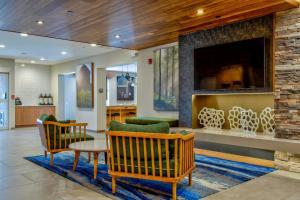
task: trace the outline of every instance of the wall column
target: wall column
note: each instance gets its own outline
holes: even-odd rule
[[[298,8],[282,12],[276,13],[275,42],[275,111],[276,133],[276,137],[289,139],[300,140],[300,31],[299,33],[300,25],[300,9]],[[290,171],[300,172],[300,150],[298,154],[293,154],[286,152],[275,152],[275,163],[278,168]]]

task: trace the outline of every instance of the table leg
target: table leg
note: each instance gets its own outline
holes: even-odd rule
[[[92,153],[88,152],[88,159],[89,163],[91,160],[91,154]]]
[[[75,157],[73,167],[73,171],[75,171],[77,167],[80,155],[80,152],[79,151],[75,151]]]
[[[105,160],[105,164],[107,164],[107,152],[104,152]]]
[[[98,152],[94,152],[94,178],[95,180],[97,176],[98,166],[98,157],[99,153]]]

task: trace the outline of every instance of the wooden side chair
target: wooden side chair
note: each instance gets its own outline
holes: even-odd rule
[[[177,183],[181,181],[185,176],[189,176],[189,185],[192,185],[192,172],[195,167],[194,160],[194,133],[191,133],[184,135],[180,133],[171,134],[159,133],[131,132],[121,131],[108,131],[107,134],[110,146],[109,149],[109,173],[112,177],[112,192],[115,193],[116,189],[116,179],[119,177],[125,177],[160,181],[172,184],[172,198],[176,200]]]
[[[68,145],[75,142],[93,140],[94,138],[86,133],[86,128],[88,124],[86,123],[76,123],[76,121],[57,121],[53,115],[48,116],[44,114],[37,120],[37,124],[43,149],[44,149],[45,156],[46,158],[49,151],[50,155],[50,165],[53,166],[54,154],[65,151],[69,151]]]

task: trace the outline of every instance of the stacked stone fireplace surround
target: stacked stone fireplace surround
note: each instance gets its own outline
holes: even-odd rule
[[[289,10],[284,12],[276,13],[275,34],[275,106],[276,114],[275,118],[276,126],[276,137],[289,139],[300,140],[300,8]],[[275,152],[275,164],[279,168],[300,173],[300,148],[299,150],[299,154],[292,154],[288,152]]]
[[[211,46],[218,44],[231,42],[260,37],[274,38],[272,47],[274,45],[274,52],[268,62],[272,67],[274,64],[274,105],[275,111],[276,133],[275,137],[294,140],[300,140],[300,8],[298,8],[274,14],[274,16],[267,16],[251,20],[203,31],[198,32],[179,37],[180,89],[179,122],[182,127],[192,127],[192,95],[200,93],[193,89],[194,84],[193,79],[193,53],[194,49],[202,47]],[[280,152],[276,151],[274,157],[277,168],[295,172],[300,172],[300,149],[298,154],[294,154],[287,152]],[[275,63],[272,63],[273,55]]]

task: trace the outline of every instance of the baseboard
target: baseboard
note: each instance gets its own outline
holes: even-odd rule
[[[213,151],[200,149],[194,149],[196,154],[198,154],[213,157],[229,160],[251,164],[257,165],[261,166],[274,168],[275,166],[274,161],[267,160],[256,158],[249,157],[237,155],[225,153]]]

